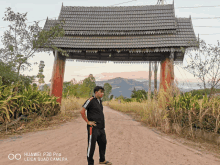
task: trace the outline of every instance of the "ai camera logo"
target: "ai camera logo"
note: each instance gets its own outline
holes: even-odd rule
[[[20,160],[21,158],[21,154],[14,154],[16,155],[13,154],[9,154],[8,157],[9,160],[15,160],[13,159]]]

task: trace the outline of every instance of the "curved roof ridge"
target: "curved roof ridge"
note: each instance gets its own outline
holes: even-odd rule
[[[132,6],[62,6],[65,7],[74,7],[78,8],[76,7],[85,8],[118,8],[122,7],[126,8],[131,7],[147,7],[145,6],[150,7],[165,6],[173,6],[173,4],[165,4],[163,5],[146,5]]]

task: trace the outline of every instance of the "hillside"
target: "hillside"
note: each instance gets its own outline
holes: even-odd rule
[[[132,92],[131,92],[134,88],[134,86],[136,90],[140,90],[145,89],[143,90],[148,91],[149,82],[148,80],[138,81],[134,79],[127,79],[119,77],[116,77],[118,78],[111,79],[104,81],[96,81],[96,85],[103,86],[104,86],[105,83],[109,83],[112,87],[112,91],[110,95],[113,95],[117,97],[121,95],[122,95],[125,97],[130,98]],[[178,86],[181,91],[183,92],[187,92],[194,89],[199,89],[195,82],[190,84],[190,88],[186,85],[182,83],[181,85],[181,82]],[[152,79],[151,86],[151,91],[155,90],[154,89],[154,83]],[[159,82],[160,84],[159,80],[157,84],[157,88],[159,91]],[[50,84],[46,84],[49,86],[50,86]],[[41,88],[41,90],[43,86],[42,84]]]
[[[112,87],[112,91],[110,95],[112,94],[117,97],[121,95],[123,95],[125,97],[130,98],[132,91],[134,88],[134,86],[136,90],[140,90],[145,89],[143,90],[148,91],[149,87],[149,81],[145,81],[143,82],[137,81],[133,79],[127,79],[118,77],[116,78],[105,81],[98,81],[97,80],[96,85],[104,86],[105,83],[109,83]],[[154,88],[153,85],[153,81],[151,87],[152,92]],[[158,84],[158,90],[159,88],[159,82]]]

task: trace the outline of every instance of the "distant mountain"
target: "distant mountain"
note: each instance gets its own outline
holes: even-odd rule
[[[130,97],[132,93],[131,91],[135,88],[137,90],[142,90],[148,91],[149,83],[149,81],[147,80],[139,80],[139,81],[132,79],[127,79],[119,77],[116,78],[103,81],[96,81],[96,85],[99,86],[104,86],[105,83],[109,83],[112,87],[112,91],[110,95],[114,95],[114,97],[118,97],[118,96],[122,95],[125,97],[130,98]],[[186,92],[190,91],[194,89],[199,89],[199,87],[195,84],[197,83],[190,83],[190,87],[189,84],[187,84],[179,83],[178,86],[181,92]],[[155,90],[154,89],[154,83],[152,79],[151,84],[151,91]],[[160,82],[158,80],[157,84],[157,88],[159,91],[159,84]],[[43,89],[43,85],[39,87],[41,90]],[[46,84],[49,86],[50,86],[50,84]]]
[[[96,81],[96,85],[100,86],[104,86],[105,83],[109,83],[112,87],[112,91],[110,95],[113,95],[117,97],[121,95],[123,95],[125,97],[130,98],[132,91],[134,88],[134,86],[136,90],[142,90],[148,91],[149,87],[149,81],[145,81],[143,82],[137,81],[133,79],[127,79],[119,77],[116,78],[104,81]],[[153,81],[151,84],[151,89],[153,92],[154,87],[153,86]],[[159,88],[159,82],[158,84],[158,90]]]

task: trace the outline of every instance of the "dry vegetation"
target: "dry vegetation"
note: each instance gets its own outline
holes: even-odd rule
[[[216,122],[214,123],[215,127],[214,131],[216,134],[220,127],[220,101],[219,97],[215,97],[208,101],[205,97],[201,100],[197,100],[193,97],[185,97],[189,99],[181,101],[181,97],[178,93],[178,90],[176,90],[176,98],[172,97],[171,92],[167,92],[161,91],[158,95],[158,99],[154,98],[150,100],[144,101],[140,103],[136,102],[124,102],[122,99],[120,104],[117,100],[113,100],[103,103],[103,104],[108,106],[116,110],[129,113],[132,112],[139,115],[140,120],[144,122],[149,126],[156,127],[160,129],[166,133],[170,133],[175,132],[181,134],[184,128],[190,127],[191,128],[193,124],[199,121],[202,123],[205,117],[209,116],[209,118],[214,118]],[[184,115],[188,119],[187,123],[181,123]],[[188,135],[194,137],[191,131]],[[189,102],[186,106],[185,102]],[[200,124],[201,128],[204,127]]]
[[[177,105],[177,102],[181,102],[180,92],[176,87],[174,90],[168,89],[167,92],[160,91],[157,98],[154,98],[150,100],[144,101],[140,103],[134,102],[126,102],[122,100],[120,104],[117,99],[106,102],[102,104],[111,108],[130,115],[135,119],[150,128],[154,128],[163,134],[168,134],[173,137],[179,141],[180,139],[185,144],[196,149],[211,152],[220,159],[220,149],[219,144],[211,140],[204,139],[209,133],[212,134],[210,130],[209,132],[205,126],[211,124],[211,119],[215,119],[216,123],[212,123],[215,127],[214,132],[220,141],[220,135],[218,131],[220,126],[220,97],[213,97],[208,101],[206,97],[203,97],[203,99],[199,100],[194,97],[187,96],[187,100],[183,100],[182,104]],[[198,126],[198,121],[204,124],[200,124],[201,130],[205,131],[208,134],[204,134],[204,138],[199,137],[195,132],[195,128],[192,127],[195,122]],[[182,121],[183,117],[188,118],[183,125]],[[209,123],[205,122],[204,121],[205,116]],[[185,102],[188,102],[189,107],[186,106]],[[171,96],[176,95],[176,99]]]
[[[53,129],[58,127],[63,123],[70,121],[75,118],[77,118],[80,114],[80,112],[79,112],[82,105],[85,101],[85,98],[81,98],[77,99],[76,97],[70,97],[66,99],[62,99],[62,104],[61,111],[58,115],[50,117],[45,117],[33,115],[30,115],[26,118],[28,119],[21,120],[12,126],[8,128],[6,133],[6,129],[2,130],[0,133],[0,139],[3,139],[11,137],[18,135],[20,135],[27,132],[32,132],[49,129]]]

